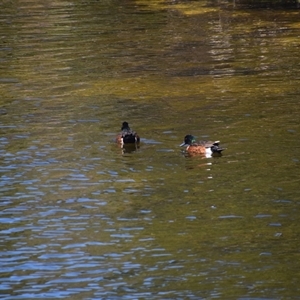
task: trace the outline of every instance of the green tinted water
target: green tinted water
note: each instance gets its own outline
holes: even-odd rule
[[[82,2],[54,1],[50,3],[28,1],[16,4],[3,3],[1,11],[1,48],[0,89],[1,93],[0,184],[1,199],[0,226],[2,249],[0,253],[2,270],[0,287],[7,299],[59,298],[86,299],[203,299],[219,298],[245,299],[280,298],[295,299],[299,294],[298,238],[299,182],[299,148],[297,144],[299,129],[299,41],[299,12],[295,10],[245,10],[223,6],[209,6],[207,2],[121,1]],[[185,157],[178,146],[188,132],[200,139],[220,139],[226,150],[221,158]],[[125,155],[113,140],[125,119],[142,137],[141,148]]]

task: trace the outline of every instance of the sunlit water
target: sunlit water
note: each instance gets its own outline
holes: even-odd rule
[[[139,1],[107,1],[74,3],[68,1],[3,3],[0,12],[1,27],[0,108],[0,169],[1,299],[215,299],[299,299],[299,152],[299,27],[299,10],[247,10],[229,5],[210,6],[204,1],[189,2]],[[226,149],[222,157],[208,158],[183,156],[179,145],[188,132],[200,139],[218,139]],[[141,135],[141,146],[133,152],[124,152],[114,141],[124,119]]]

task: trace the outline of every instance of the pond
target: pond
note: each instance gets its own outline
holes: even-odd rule
[[[300,11],[296,9],[263,9],[234,6],[225,1],[219,4],[208,1],[147,1],[143,0],[67,1],[47,1],[2,2],[0,13],[0,94],[0,156],[0,228],[1,244],[0,257],[1,275],[0,288],[3,299],[246,299],[298,299],[300,294],[299,229],[300,194],[299,189],[299,132],[300,66],[299,47]],[[186,134],[192,134],[199,140],[221,140],[220,145],[226,149],[221,157],[187,156],[179,146]],[[114,141],[124,120],[141,136],[140,147],[126,152]]]

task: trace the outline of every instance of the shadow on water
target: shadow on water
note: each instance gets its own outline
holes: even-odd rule
[[[299,10],[237,9],[240,1],[223,1],[213,5],[206,1],[136,1],[95,1],[71,3],[67,1],[3,3],[0,13],[0,50],[1,56],[0,97],[0,237],[1,293],[6,300],[60,298],[69,299],[225,299],[298,298],[299,292],[298,238],[299,234],[299,150],[296,143],[299,130]],[[184,156],[179,146],[185,134],[193,134],[200,140],[219,140],[226,149],[221,157]],[[139,147],[121,149],[114,141],[122,123],[126,119],[142,138]]]
[[[271,9],[291,9],[300,8],[300,4],[299,0],[287,0],[289,1],[283,0],[234,0],[232,1],[221,1],[213,2],[209,1],[210,5],[215,5],[220,6],[218,5],[223,5],[235,8],[236,9]]]

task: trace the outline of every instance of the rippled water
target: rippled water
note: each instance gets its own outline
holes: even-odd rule
[[[299,10],[262,10],[233,7],[224,0],[221,7],[205,1],[180,2],[150,1],[106,1],[74,2],[67,1],[38,1],[4,2],[0,11],[1,28],[0,33],[0,131],[0,237],[0,283],[1,299],[213,299],[297,299],[299,292],[299,154],[297,139],[299,132]],[[188,132],[200,139],[220,139],[226,149],[223,156],[214,158],[188,157],[182,154],[179,144]],[[113,141],[125,119],[141,135],[141,147],[125,154]]]

